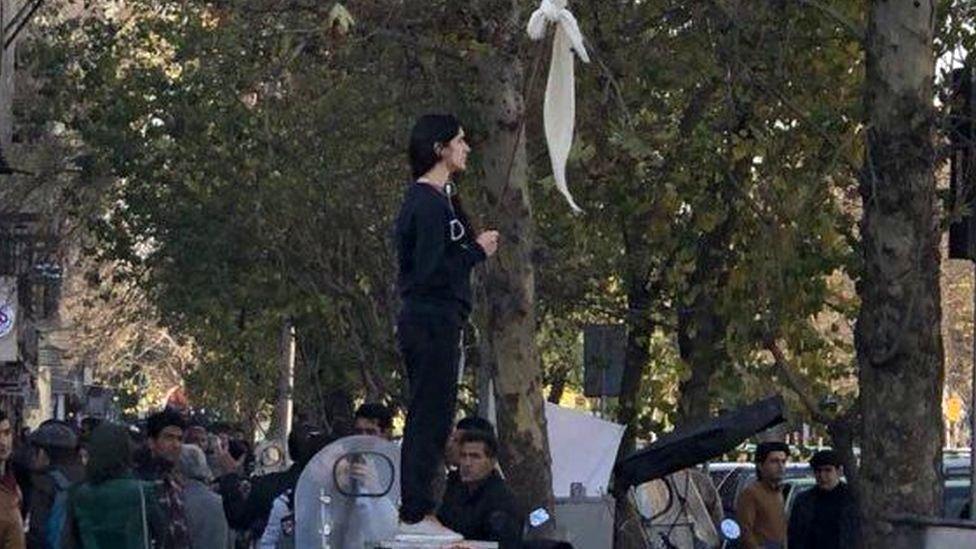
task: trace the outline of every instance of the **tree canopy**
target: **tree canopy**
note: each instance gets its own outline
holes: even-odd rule
[[[416,115],[431,110],[456,112],[472,137],[476,165],[460,184],[480,224],[493,224],[499,201],[478,184],[484,171],[478,148],[493,128],[477,114],[479,64],[500,44],[479,3],[356,1],[341,3],[128,0],[75,13],[58,4],[49,6],[28,47],[41,101],[26,108],[25,125],[57,130],[77,169],[72,210],[91,232],[90,250],[113,271],[91,287],[123,285],[141,293],[156,326],[193,351],[186,381],[195,403],[250,422],[267,413],[274,395],[278,328],[283,317],[295,320],[299,345],[299,405],[332,422],[348,414],[355,399],[402,401],[403,381],[392,334],[397,304],[390,226],[408,176],[404,153],[407,129]],[[611,407],[639,438],[776,390],[785,390],[800,418],[825,419],[825,401],[850,410],[857,396],[852,327],[859,305],[853,286],[861,278],[858,180],[864,158],[864,39],[867,11],[862,2],[647,1],[573,2],[593,63],[577,68],[577,138],[569,164],[570,186],[586,213],[574,217],[554,189],[540,123],[548,47],[523,39],[506,51],[525,67],[526,134],[538,305],[536,339],[551,398],[580,385],[580,328],[587,323],[623,323],[631,331],[637,408]],[[939,1],[936,57],[944,60],[973,47],[973,29],[965,23],[965,2]],[[137,372],[142,358],[122,355],[112,372]]]

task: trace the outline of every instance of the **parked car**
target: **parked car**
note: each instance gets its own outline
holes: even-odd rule
[[[970,474],[970,458],[968,453],[964,454],[952,453],[954,454],[944,454],[943,463],[943,473],[946,478],[957,478],[964,477],[968,478]]]
[[[970,495],[969,491],[970,485],[970,479],[962,477],[960,478],[946,478],[943,495],[943,516],[947,518],[969,519],[968,515],[963,517],[963,513],[969,502]]]

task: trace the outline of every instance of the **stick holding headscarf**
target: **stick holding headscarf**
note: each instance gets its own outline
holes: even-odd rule
[[[542,0],[540,7],[531,16],[527,29],[529,36],[536,41],[545,37],[547,24],[554,23],[556,27],[544,105],[544,125],[555,182],[558,189],[565,197],[574,212],[582,212],[570,193],[566,179],[566,167],[573,140],[575,113],[574,51],[585,62],[589,62],[589,57],[583,44],[583,38],[575,18],[567,8],[567,0]]]

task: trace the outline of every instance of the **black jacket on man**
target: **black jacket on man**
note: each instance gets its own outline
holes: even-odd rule
[[[516,505],[514,496],[497,471],[493,471],[491,475],[472,490],[461,481],[459,474],[455,471],[449,475],[441,506],[437,513],[437,518],[447,527],[461,534],[468,540],[495,541],[499,543],[500,549],[512,549],[520,546],[522,524]]]
[[[841,482],[833,490],[825,491],[816,486],[798,495],[791,510],[788,526],[788,548],[793,549],[842,549],[856,547],[858,524],[857,506],[852,491],[845,483]]]

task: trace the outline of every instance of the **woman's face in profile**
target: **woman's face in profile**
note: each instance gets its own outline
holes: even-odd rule
[[[460,129],[457,136],[447,143],[441,152],[442,159],[444,160],[450,173],[460,172],[466,170],[468,155],[471,149],[466,140],[466,136],[464,130]]]

